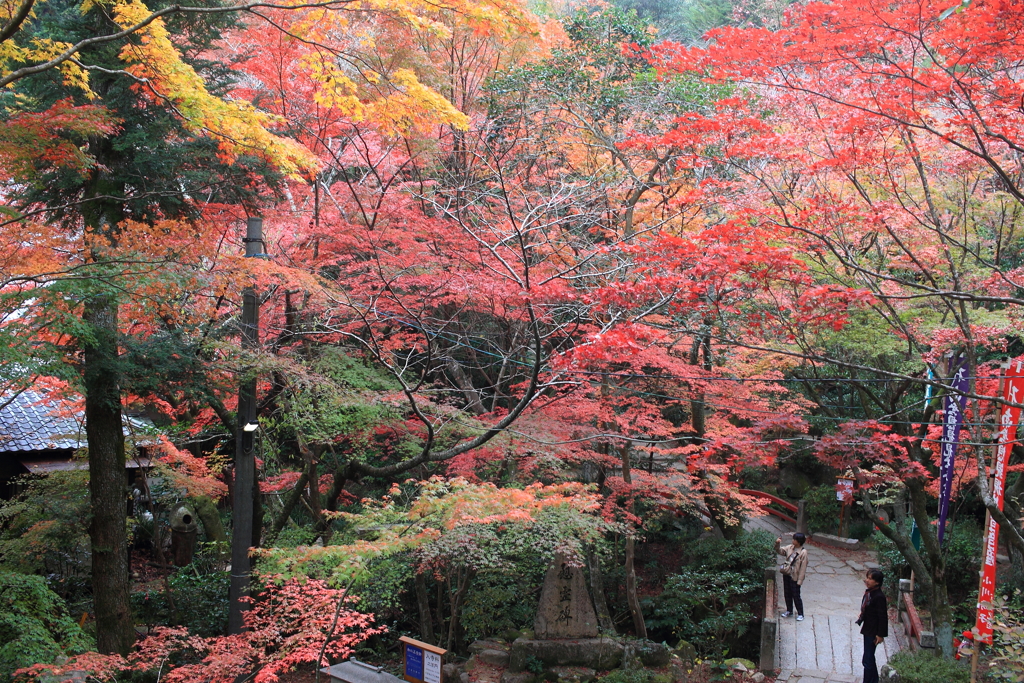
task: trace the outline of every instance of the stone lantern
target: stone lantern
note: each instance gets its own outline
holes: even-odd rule
[[[170,519],[171,535],[171,550],[173,564],[178,567],[185,566],[191,563],[194,555],[198,530],[198,526],[194,512],[186,506],[181,505],[173,512]]]

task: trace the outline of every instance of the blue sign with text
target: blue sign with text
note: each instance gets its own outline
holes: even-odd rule
[[[420,680],[424,680],[424,653],[423,649],[407,643],[405,647],[405,676],[413,679]]]

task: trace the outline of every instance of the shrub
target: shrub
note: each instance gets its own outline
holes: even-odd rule
[[[525,669],[529,672],[535,675],[539,675],[544,672],[545,668],[543,661],[531,654],[527,656],[525,663]]]
[[[842,505],[837,499],[835,487],[830,485],[823,485],[809,489],[803,496],[807,503],[808,526],[811,534],[818,533],[834,534],[838,532],[838,526]]]
[[[874,524],[869,520],[860,519],[851,521],[849,525],[848,537],[857,539],[861,541],[865,541],[870,538],[874,532]]]
[[[725,539],[709,538],[701,539],[694,543],[689,554],[695,564],[702,567],[738,572],[750,581],[760,582],[764,575],[764,568],[774,564],[774,537],[768,532],[762,530],[744,531],[734,542]]]
[[[0,572],[0,680],[7,680],[19,668],[42,662],[53,662],[60,657],[82,653],[94,647],[90,639],[67,614],[65,606],[60,597],[47,587],[45,580],[37,576],[6,572]]]
[[[228,572],[201,571],[198,563],[181,568],[168,579],[177,614],[173,614],[163,589],[133,593],[131,597],[136,620],[148,624],[173,624],[186,626],[191,633],[203,637],[212,637],[226,632],[228,618],[230,577]]]
[[[899,673],[901,682],[910,683],[969,683],[970,679],[969,663],[940,657],[921,651],[917,652],[901,651],[888,660],[889,665]]]
[[[87,680],[110,680],[130,676],[136,680],[153,680],[152,675],[167,683],[192,683],[198,681],[230,681],[250,677],[254,670],[260,671],[258,680],[275,681],[279,675],[300,665],[321,664],[320,655],[323,650],[326,659],[342,659],[350,657],[359,645],[386,630],[375,625],[373,617],[350,609],[337,609],[345,591],[329,588],[324,581],[310,580],[301,582],[291,579],[279,584],[269,579],[245,615],[246,630],[242,634],[204,638],[190,634],[186,628],[159,627],[153,630],[128,657],[87,652],[56,664],[34,664],[19,672],[17,681],[69,680],[72,672],[83,672]],[[324,650],[325,634],[333,626],[333,637]],[[350,597],[348,603],[353,606],[356,601]]]
[[[602,678],[598,679],[599,683],[651,683],[654,676],[652,671],[642,668],[636,668],[634,669],[617,669]]]
[[[500,633],[532,627],[536,612],[536,606],[533,600],[525,600],[524,596],[535,595],[543,578],[544,568],[524,567],[525,571],[516,575],[505,573],[488,572],[477,576],[465,599],[461,616],[461,623],[467,639],[472,640],[487,638]]]
[[[374,559],[368,563],[366,575],[354,584],[351,590],[353,594],[362,596],[362,608],[376,615],[378,619],[401,619],[412,605],[415,610],[415,603],[410,601],[414,594],[412,590],[416,567],[416,561],[412,552],[407,551],[385,555]]]
[[[319,534],[311,523],[303,526],[297,525],[289,525],[284,527],[278,534],[274,540],[274,546],[282,548],[293,548],[301,546],[310,546],[314,544]]]
[[[648,627],[653,635],[660,633],[660,637],[689,640],[704,656],[720,656],[726,652],[741,649],[738,645],[756,621],[765,567],[773,562],[773,538],[765,531],[744,533],[735,541],[719,539],[704,539],[694,544],[691,555],[693,562],[677,574],[669,577],[661,594],[655,598],[646,599],[643,604]]]
[[[700,567],[688,567],[668,579],[663,591],[656,600],[647,600],[645,606],[650,615],[647,625],[652,629],[670,629],[673,636],[690,641],[704,655],[721,656],[728,647],[728,641],[743,635],[756,616],[748,609],[749,598],[757,594],[762,584],[751,582],[740,573]]]
[[[50,587],[66,599],[86,595],[90,582],[90,545],[87,528],[89,513],[88,471],[55,471],[46,476],[25,479],[26,489],[13,500],[0,502],[0,569],[26,574],[37,574],[48,578]]]

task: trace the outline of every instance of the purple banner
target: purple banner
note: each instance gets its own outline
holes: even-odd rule
[[[963,394],[970,390],[970,372],[965,355],[961,355],[954,363],[955,371],[948,384],[956,391],[945,396],[944,403],[944,420],[941,444],[938,538],[940,545],[943,541],[949,507],[955,468],[955,457],[961,429],[966,398]]]

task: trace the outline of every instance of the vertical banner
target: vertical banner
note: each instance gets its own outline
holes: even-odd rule
[[[962,355],[952,364],[955,369],[948,383],[954,391],[946,395],[944,402],[944,421],[941,444],[939,514],[938,527],[938,538],[940,545],[943,541],[955,469],[955,456],[958,444],[966,401],[965,393],[970,389],[970,374],[966,356]]]
[[[978,601],[976,625],[976,640],[981,643],[991,644],[993,636],[992,627],[992,598],[994,597],[999,526],[995,519],[989,516]],[[992,484],[992,493],[1000,510],[1003,509],[1006,470],[1016,435],[1021,412],[1020,408],[1002,405],[999,422],[1000,428],[997,434],[997,448],[994,460],[994,480]],[[1004,372],[1003,400],[1019,404],[1024,398],[1024,361],[1017,360]],[[977,476],[986,476],[984,472]]]

